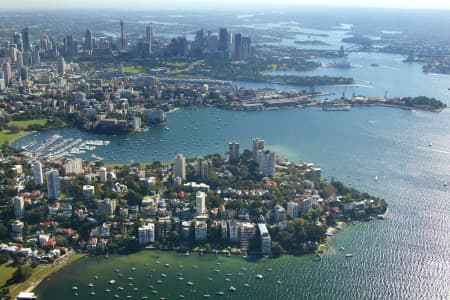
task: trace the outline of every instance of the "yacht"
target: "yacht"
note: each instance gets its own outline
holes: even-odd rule
[[[217,292],[217,295],[221,295],[220,296],[224,295],[224,292],[222,291]]]
[[[350,253],[346,253],[348,254],[345,254],[346,259],[347,258],[351,258],[353,255]]]
[[[110,279],[109,284],[115,284],[117,282],[115,280],[111,280]]]
[[[185,284],[192,286],[193,284],[193,282],[189,281]]]
[[[90,284],[89,282],[88,287],[94,287],[94,286],[91,282]]]
[[[236,290],[236,288],[232,286],[230,286],[229,291],[231,292],[235,292]]]
[[[258,279],[262,279],[263,277],[263,275],[259,274],[257,274],[256,277]]]
[[[282,283],[279,279],[276,283],[279,285]]]

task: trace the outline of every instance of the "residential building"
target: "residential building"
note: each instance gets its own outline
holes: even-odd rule
[[[82,160],[78,158],[77,158],[67,161],[63,166],[64,176],[66,176],[70,174],[77,174],[75,175],[83,174],[84,172],[82,164]]]
[[[264,151],[264,140],[259,138],[254,138],[253,140],[253,144],[252,148],[253,158],[256,160],[257,151],[260,150]]]
[[[99,174],[100,182],[102,183],[106,183],[107,181],[107,169],[105,167],[101,167],[99,170]]]
[[[42,166],[40,162],[35,162],[32,164],[32,168],[34,179],[34,184],[37,185],[43,185],[43,177]]]
[[[220,222],[221,232],[221,239],[223,240],[227,240],[228,238],[228,225],[226,221],[222,221]]]
[[[97,204],[97,210],[99,214],[107,216],[113,216],[116,209],[116,200],[106,199],[104,200],[100,200],[96,202]]]
[[[249,223],[244,223],[241,225],[240,232],[240,247],[242,251],[248,251],[251,240],[255,238],[256,236],[256,228],[255,224]]]
[[[230,142],[229,143],[229,161],[235,162],[239,160],[239,154],[240,156],[239,149],[239,143],[234,141]]]
[[[47,188],[48,198],[51,199],[56,199],[60,197],[61,191],[61,187],[59,174],[58,170],[53,169],[46,172]]]
[[[169,237],[172,230],[172,222],[170,217],[160,217],[158,220],[158,239],[164,238],[168,238]]]
[[[261,244],[261,254],[264,255],[270,255],[271,253],[271,238],[267,228],[266,224],[260,223],[258,225],[258,229],[260,234]]]
[[[184,155],[180,154],[178,154],[175,159],[175,164],[174,168],[175,176],[179,177],[183,180],[187,179],[186,178],[186,161]]]
[[[234,220],[230,220],[228,223],[230,241],[234,243],[239,242],[240,223]]]
[[[207,222],[197,221],[195,223],[195,240],[199,241],[202,240],[206,240],[207,236]]]
[[[148,223],[138,228],[138,234],[139,244],[142,245],[147,245],[147,244],[155,242],[155,231],[154,224],[152,223]]]
[[[283,207],[277,204],[274,209],[274,221],[277,222],[283,221],[286,220],[286,209]]]
[[[14,214],[16,218],[21,218],[24,216],[25,212],[25,205],[24,198],[19,196],[17,196],[13,198]]]
[[[207,196],[205,192],[201,191],[197,191],[196,196],[196,210],[197,214],[203,214],[207,212],[206,208],[206,204],[205,201]]]
[[[300,208],[299,203],[291,201],[287,203],[287,215],[291,218],[297,218],[299,215]]]
[[[262,166],[261,168],[264,176],[273,177],[275,173],[275,153],[270,151],[265,151],[263,155]]]
[[[83,192],[83,198],[86,200],[93,200],[94,198],[95,191],[95,187],[92,185],[83,185],[82,194]]]

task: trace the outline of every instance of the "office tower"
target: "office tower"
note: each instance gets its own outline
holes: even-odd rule
[[[24,51],[23,58],[23,63],[25,66],[29,66],[32,65],[32,55],[30,51],[26,51],[25,53]]]
[[[3,73],[4,77],[5,87],[8,87],[10,83],[11,77],[11,67],[9,61],[7,61],[7,62],[3,64]]]
[[[197,31],[195,36],[194,45],[195,43],[195,48],[202,49],[203,49],[205,45],[204,31],[202,28],[201,30]]]
[[[24,216],[25,210],[25,205],[24,198],[22,197],[17,196],[13,198],[14,212],[14,214],[16,218],[20,218]]]
[[[153,37],[152,24],[150,24],[146,26],[146,45],[148,48],[148,54],[152,54],[152,45]]]
[[[39,65],[41,61],[40,58],[40,51],[38,49],[34,49],[34,51],[32,53],[32,65]]]
[[[241,54],[242,58],[247,58],[251,56],[252,56],[251,44],[251,40],[250,37],[242,37],[242,47]]]
[[[120,20],[121,33],[120,40],[120,49],[125,49],[125,45],[124,30],[124,24],[123,20]]]
[[[41,37],[40,44],[40,49],[44,51],[48,51],[50,47],[49,46],[49,40],[47,36],[46,36],[42,38]]]
[[[15,46],[15,44],[13,47],[13,44],[10,48],[10,55],[11,63],[16,63],[17,61],[17,54],[18,50]]]
[[[239,160],[239,143],[234,141],[230,142],[229,143],[229,161],[235,162]]]
[[[88,51],[93,49],[92,32],[91,30],[87,29],[85,33],[84,49]]]
[[[201,191],[197,191],[196,196],[196,213],[198,214],[202,214],[206,213],[206,205],[205,201],[207,196],[205,192]]]
[[[66,68],[66,64],[64,59],[65,58],[61,56],[58,58],[57,67],[57,71],[60,76],[63,76],[65,74]]]
[[[23,68],[24,64],[24,62],[23,53],[20,51],[18,51],[17,54],[17,65],[18,69]]]
[[[185,57],[186,55],[187,45],[187,41],[185,37],[179,37],[178,36],[176,45],[177,47],[177,56],[180,57]]]
[[[29,51],[31,47],[30,39],[29,35],[29,31],[28,27],[27,27],[22,30],[23,49],[25,51]]]
[[[253,159],[256,159],[257,154],[258,150],[264,150],[264,140],[259,138],[254,138],[253,141],[252,154],[253,152]]]
[[[22,34],[18,32],[15,32],[14,35],[13,39],[15,44],[17,45],[18,50],[23,51],[23,43]]]
[[[226,51],[228,48],[228,33],[226,28],[221,28],[219,32],[219,37],[218,50],[221,51]]]
[[[74,56],[74,41],[73,36],[69,35],[69,37],[68,35],[64,41],[64,49],[66,57],[68,57],[70,58]]]
[[[34,184],[37,185],[42,185],[43,183],[43,179],[42,166],[40,162],[34,162],[32,166],[33,173],[34,177]]]
[[[175,172],[175,176],[179,177],[183,180],[187,179],[186,178],[186,164],[184,155],[180,154],[179,153],[176,157],[175,162],[175,166],[174,170]]]
[[[234,37],[234,54],[235,58],[239,59],[242,58],[242,36],[240,33],[236,33]]]
[[[48,198],[51,199],[56,199],[60,197],[61,192],[60,179],[58,170],[53,169],[47,172],[46,171],[47,186],[47,190]]]

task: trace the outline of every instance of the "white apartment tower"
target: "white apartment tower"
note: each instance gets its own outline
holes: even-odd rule
[[[199,191],[196,194],[196,210],[197,214],[201,214],[206,213],[206,206],[205,201],[207,196],[205,192]]]

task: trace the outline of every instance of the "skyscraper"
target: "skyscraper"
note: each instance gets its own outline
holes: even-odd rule
[[[23,51],[23,43],[22,34],[18,32],[15,32],[13,38],[14,42],[17,46],[18,50]]]
[[[23,49],[25,51],[29,51],[31,47],[30,39],[29,34],[29,28],[27,27],[22,30]]]
[[[186,164],[184,155],[180,154],[179,154],[176,156],[174,169],[175,175],[176,176],[182,178],[184,181],[186,178]]]
[[[241,54],[242,58],[247,58],[251,56],[252,55],[251,46],[251,41],[250,37],[242,37],[242,43]]]
[[[84,49],[88,51],[93,49],[92,32],[91,30],[87,29],[85,33]]]
[[[125,48],[125,44],[124,29],[124,23],[122,19],[120,21],[121,32],[120,43],[120,49],[124,49]]]
[[[68,57],[70,58],[74,56],[74,40],[72,35],[68,35],[64,41],[64,49],[66,57]]]
[[[3,64],[3,70],[5,85],[6,87],[9,86],[11,77],[11,67],[9,61],[7,61],[7,62]]]
[[[32,166],[33,173],[34,177],[34,181],[35,185],[42,185],[43,183],[43,179],[42,166],[40,162],[34,162]]]
[[[58,170],[53,169],[47,172],[46,173],[48,198],[51,199],[56,199],[60,197],[61,192],[60,179]]]
[[[149,55],[152,54],[152,43],[153,37],[152,24],[150,24],[146,26],[146,44],[148,48],[148,53]]]
[[[229,143],[229,160],[233,162],[235,162],[239,160],[239,143],[234,141],[230,142]]]
[[[242,36],[240,33],[236,33],[234,37],[234,54],[235,58],[239,59],[242,58]]]
[[[218,50],[220,51],[224,51],[228,50],[228,32],[226,28],[220,28],[219,33],[219,37]]]
[[[60,56],[58,59],[57,66],[57,71],[60,76],[62,76],[64,75],[66,70],[66,66],[65,62],[64,57]]]

